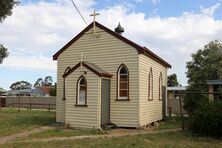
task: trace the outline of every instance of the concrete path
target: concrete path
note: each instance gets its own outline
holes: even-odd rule
[[[175,129],[159,130],[152,130],[154,131],[147,130],[149,131],[130,129],[114,129],[108,132],[108,134],[98,135],[84,135],[80,136],[64,137],[55,137],[42,139],[24,140],[15,142],[15,143],[28,142],[44,142],[55,141],[72,140],[89,139],[107,138],[119,137],[128,136],[140,135],[149,134],[159,133],[170,132],[176,132],[181,131],[180,127],[179,129]],[[14,143],[13,141],[12,143]]]
[[[27,131],[25,132],[12,135],[0,138],[0,145],[3,144],[7,143],[7,142],[12,140],[16,138],[23,137],[27,136],[31,134],[40,132],[51,129],[54,127],[43,126],[45,127],[36,128],[30,131]]]

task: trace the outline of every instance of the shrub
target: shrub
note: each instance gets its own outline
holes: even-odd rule
[[[211,136],[222,137],[222,102],[220,101],[214,101],[216,102],[206,103],[205,103],[199,106],[193,113],[191,117],[191,123],[190,127],[193,132],[196,133],[207,136]]]

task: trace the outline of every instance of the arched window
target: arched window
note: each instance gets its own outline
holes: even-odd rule
[[[151,67],[149,72],[148,79],[148,100],[153,100],[153,74],[152,69]]]
[[[160,72],[159,79],[159,100],[162,100],[162,87],[163,83],[162,80],[163,82],[162,77],[162,72]]]
[[[87,84],[86,80],[84,76],[82,76],[78,79],[77,84],[77,98],[76,103],[77,107],[79,105],[81,106],[82,104],[82,106],[86,105],[87,95]]]
[[[63,76],[63,100],[66,100],[66,97],[65,92],[66,94],[65,89],[65,84],[66,86],[65,81],[65,75],[71,68],[68,66],[65,70]]]
[[[127,67],[123,64],[121,64],[118,69],[117,73],[118,77],[117,80],[118,78],[117,83],[117,89],[118,99],[122,100],[121,99],[125,100],[126,98],[126,100],[129,99],[129,74]]]

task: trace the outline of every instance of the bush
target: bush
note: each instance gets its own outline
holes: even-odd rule
[[[193,132],[196,133],[203,135],[208,136],[222,137],[222,102],[220,101],[216,101],[211,103],[206,103],[199,106],[193,113],[191,117],[191,123],[190,127]]]

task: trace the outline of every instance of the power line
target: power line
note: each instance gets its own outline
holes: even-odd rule
[[[76,9],[83,20],[86,24],[87,26],[88,24],[80,12],[78,8],[74,2],[75,1],[71,0],[72,3]]]

